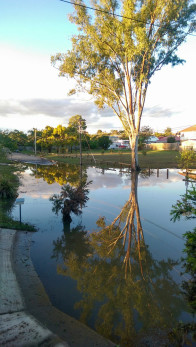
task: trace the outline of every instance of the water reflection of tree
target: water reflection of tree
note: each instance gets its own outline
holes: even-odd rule
[[[192,312],[195,313],[196,311],[196,256],[195,258],[196,252],[196,228],[194,228],[193,231],[188,231],[184,234],[185,242],[185,247],[184,251],[185,257],[182,259],[184,271],[190,275],[190,280],[182,282],[182,286],[183,292],[190,306]],[[175,222],[180,220],[182,216],[187,220],[194,219],[196,218],[196,187],[193,182],[191,188],[187,190],[185,194],[181,196],[181,199],[177,201],[175,205],[173,205],[170,213],[172,217],[171,219]]]
[[[52,258],[59,260],[60,257],[66,262],[68,259],[73,258],[77,259],[80,263],[85,257],[91,253],[91,248],[88,237],[88,234],[84,226],[80,225],[74,228],[70,229],[70,224],[65,223],[64,226],[64,232],[62,236],[52,243],[54,245]]]
[[[159,261],[155,260],[144,241],[137,196],[137,188],[138,178],[137,173],[132,173],[131,191],[129,199],[124,206],[121,212],[108,227],[103,216],[97,222],[99,229],[88,236],[85,234],[85,242],[80,245],[85,248],[82,253],[82,257],[78,257],[76,251],[68,253],[68,245],[64,236],[60,243],[56,243],[54,249],[54,255],[58,247],[58,254],[61,253],[64,260],[64,264],[58,266],[58,272],[63,275],[69,276],[77,281],[78,290],[82,292],[83,298],[81,301],[75,304],[75,308],[80,309],[81,313],[81,321],[88,324],[92,316],[96,314],[95,325],[96,330],[101,334],[124,346],[134,346],[138,335],[150,329],[159,327],[164,328],[173,326],[178,317],[183,309],[183,302],[179,294],[178,286],[172,278],[170,272],[177,263],[170,259]]]
[[[71,223],[72,219],[71,217],[71,213],[76,214],[74,215],[79,215],[82,213],[82,209],[85,205],[88,200],[88,195],[89,191],[88,186],[91,182],[85,183],[81,182],[78,186],[74,187],[68,184],[62,186],[62,188],[60,194],[55,194],[49,198],[52,201],[53,205],[52,211],[56,213],[57,215],[60,210],[62,213],[64,222]]]
[[[83,181],[88,178],[87,177],[86,168],[84,167],[80,168],[80,166],[76,165],[65,164],[57,163],[56,165],[44,166],[45,165],[34,167],[36,166],[31,166],[32,173],[37,179],[42,178],[49,184],[57,183],[61,185],[69,183],[72,187],[72,185],[76,186],[76,185],[80,184],[81,178],[82,176]]]

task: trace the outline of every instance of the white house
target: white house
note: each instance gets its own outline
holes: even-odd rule
[[[181,142],[181,146],[183,149],[188,148],[194,148],[192,149],[196,150],[196,125],[194,125],[192,126],[180,131]]]
[[[119,138],[121,137],[117,136],[111,136],[109,137],[112,142],[112,143],[109,147],[109,149],[117,149],[126,148],[130,148],[130,145],[129,140],[123,140]]]

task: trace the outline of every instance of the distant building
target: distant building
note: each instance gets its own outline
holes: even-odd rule
[[[125,148],[130,148],[130,145],[129,140],[123,140],[119,138],[121,137],[117,135],[115,136],[109,136],[109,138],[112,142],[112,143],[109,147],[109,149],[116,149],[120,148],[119,149],[123,148],[127,149]]]
[[[173,137],[175,138],[175,142],[180,142],[180,137],[178,136],[174,136],[170,135],[172,136],[160,136],[158,139],[157,143],[167,143],[168,138]]]
[[[154,136],[150,136],[149,138],[148,136],[147,143],[156,143],[158,141],[158,137]]]
[[[194,125],[192,126],[187,128],[180,131],[181,143],[181,147],[184,148],[191,148],[195,150],[196,150],[196,125]]]

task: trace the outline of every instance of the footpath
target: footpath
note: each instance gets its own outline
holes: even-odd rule
[[[94,331],[78,321],[55,308],[51,303],[40,280],[39,279],[31,261],[30,255],[31,233],[0,228],[0,346],[13,347],[47,346],[62,347],[113,347],[116,345],[99,335]]]
[[[43,157],[33,155],[29,155],[21,153],[12,152],[12,153],[7,155],[7,158],[13,161],[18,162],[28,163],[32,164],[49,165],[53,165],[54,163],[54,161],[51,161]]]

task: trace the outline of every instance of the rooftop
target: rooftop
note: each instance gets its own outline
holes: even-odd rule
[[[193,125],[193,126],[186,128],[180,131],[181,132],[185,132],[196,131],[196,125]]]

